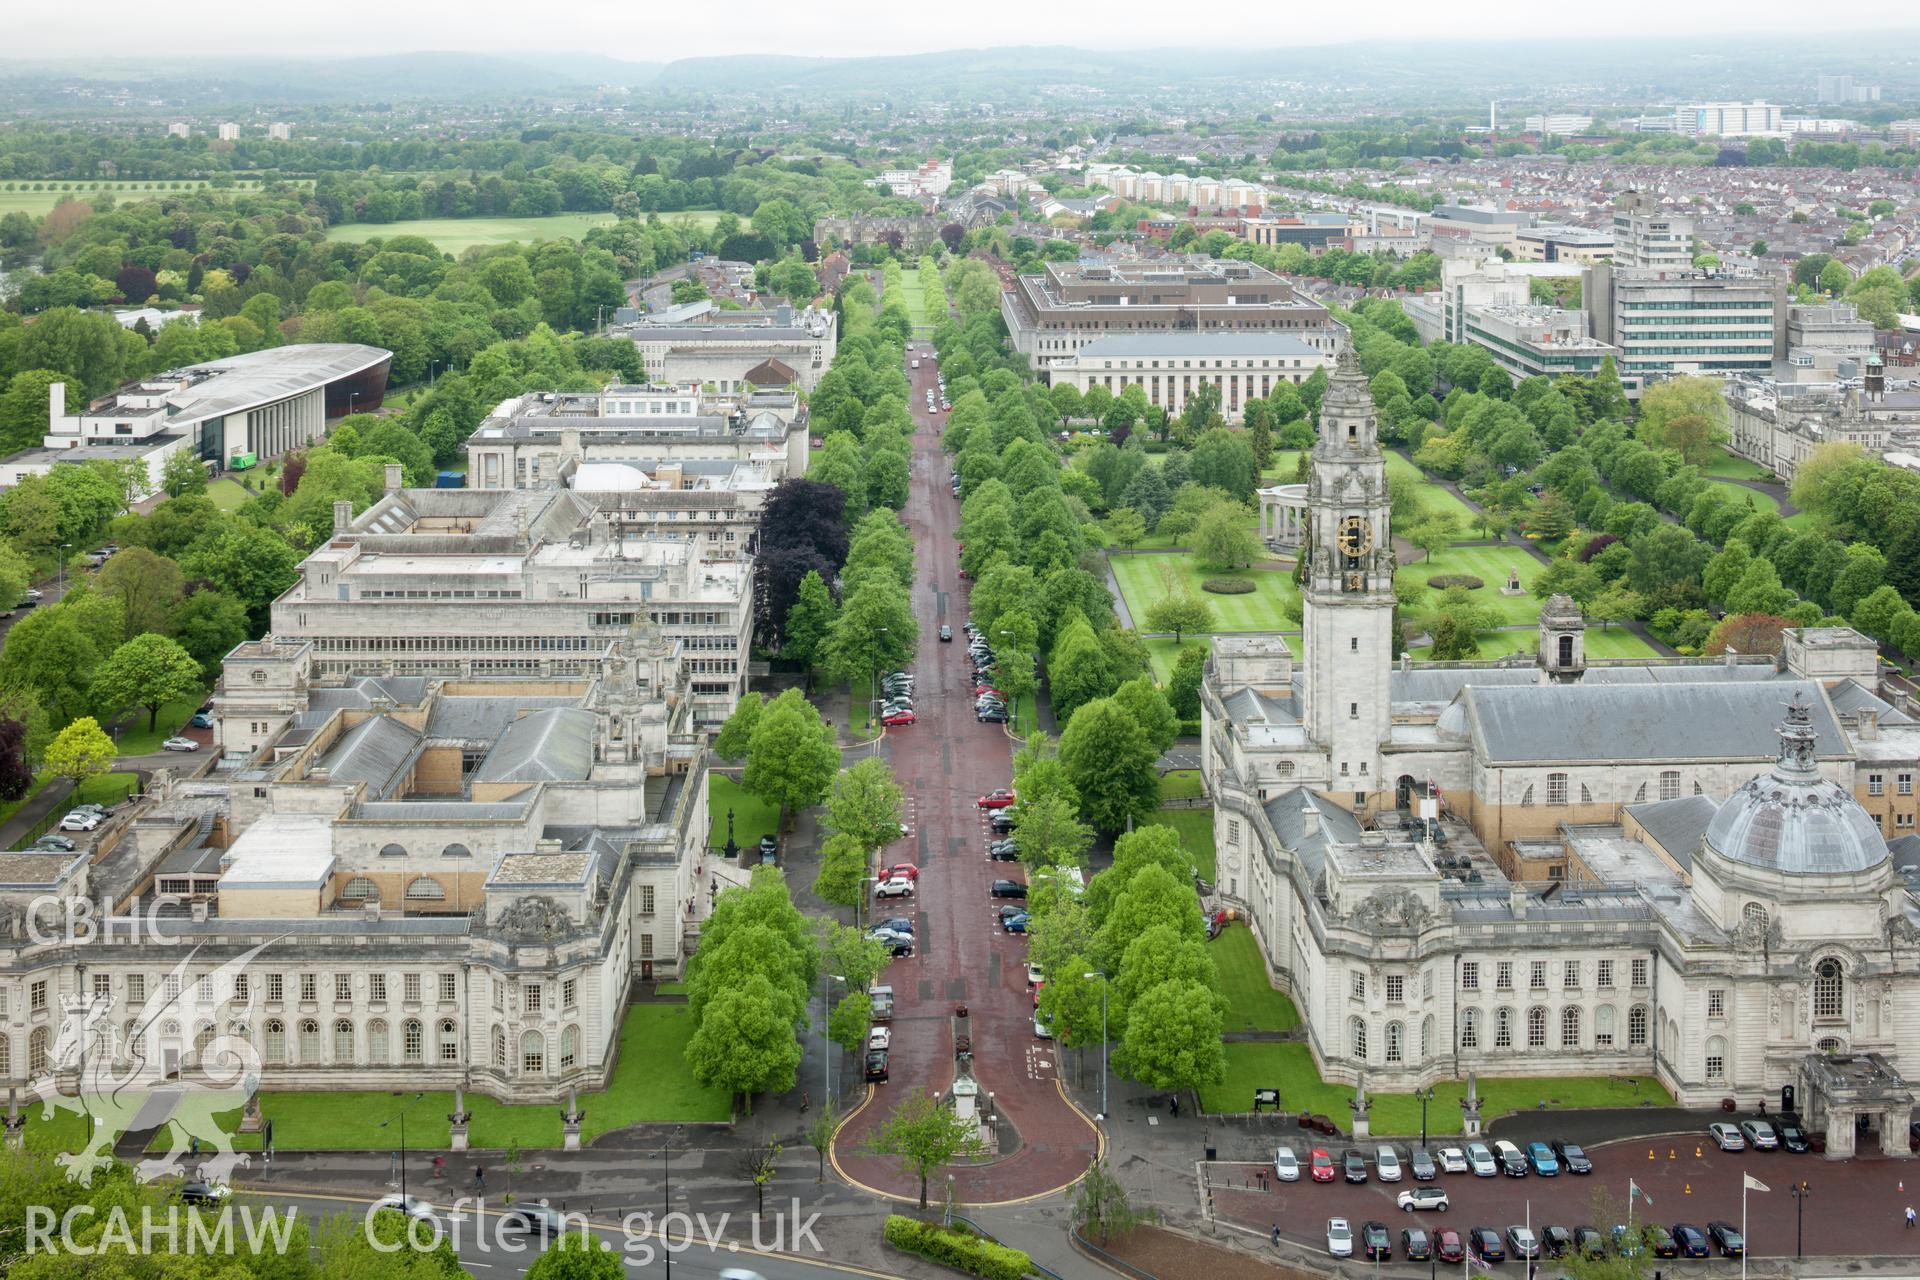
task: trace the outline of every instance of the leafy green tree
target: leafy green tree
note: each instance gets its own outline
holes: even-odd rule
[[[794,603],[786,616],[781,656],[808,668],[815,664],[838,615],[837,608],[819,571],[810,569],[801,580]]]
[[[157,726],[158,711],[165,703],[197,695],[202,691],[200,664],[175,640],[152,632],[140,634],[120,645],[96,670],[90,692],[98,705],[117,711],[137,704],[149,710],[149,733]]]
[[[1125,706],[1107,697],[1085,703],[1075,711],[1061,739],[1060,760],[1081,798],[1081,816],[1098,829],[1115,832],[1124,828],[1129,820],[1144,817],[1159,805],[1159,784],[1155,767],[1159,754],[1140,723]]]
[[[1168,700],[1149,675],[1143,675],[1120,684],[1111,697],[1136,720],[1157,753],[1164,753],[1172,746],[1177,736],[1177,720]]]
[[[224,592],[211,588],[205,588],[178,600],[170,611],[165,628],[199,664],[203,677],[210,680],[218,674],[225,656],[248,637],[246,611],[238,600]]]
[[[20,601],[31,584],[33,576],[32,567],[28,560],[11,547],[0,542],[0,605]]]
[[[273,531],[235,521],[193,547],[185,555],[180,565],[188,575],[202,578],[238,600],[247,608],[251,627],[257,632],[265,630],[271,603],[297,580],[300,553]]]
[[[1644,599],[1637,593],[1623,587],[1616,586],[1601,593],[1586,605],[1585,611],[1589,619],[1600,621],[1604,632],[1614,621],[1629,621],[1642,616],[1645,611]]]
[[[143,547],[134,546],[123,549],[107,561],[94,575],[93,590],[120,601],[123,614],[122,640],[129,639],[142,632],[168,632],[171,612],[180,599],[183,589],[183,577],[177,564]]]
[[[1048,680],[1055,718],[1070,718],[1075,710],[1086,702],[1109,693],[1115,682],[1111,661],[1086,619],[1077,615],[1058,635],[1048,662]]]
[[[1222,1039],[1223,1019],[1213,991],[1197,982],[1170,980],[1150,988],[1132,1004],[1116,1059],[1118,1067],[1150,1088],[1167,1091],[1198,1088],[1225,1079],[1226,1061]]]
[[[900,838],[904,791],[883,759],[870,756],[839,772],[832,780],[826,804],[824,823],[828,830],[854,837],[865,850],[874,850]]]
[[[870,678],[874,673],[899,668],[909,660],[918,644],[918,625],[906,587],[884,575],[876,573],[861,576],[849,586],[824,647],[823,664],[835,679],[848,682]]]
[[[1195,983],[1211,992],[1218,989],[1218,973],[1204,942],[1196,940],[1171,924],[1160,924],[1149,928],[1126,943],[1113,978],[1110,1024],[1115,1028],[1124,1028],[1132,1004],[1148,990],[1162,982],[1172,980]]]
[[[787,689],[765,708],[749,737],[747,761],[741,784],[751,793],[780,808],[783,814],[816,805],[825,795],[839,767],[839,754],[831,727],[823,724],[816,708],[804,698],[798,689]]]
[[[1182,643],[1186,633],[1212,631],[1216,623],[1210,603],[1197,593],[1185,589],[1162,597],[1148,607],[1145,617],[1147,631],[1161,633],[1172,632],[1177,644]]]
[[[1444,613],[1437,617],[1432,628],[1432,644],[1429,657],[1434,661],[1449,661],[1472,660],[1481,655],[1472,629],[1454,614]]]
[[[1183,720],[1197,720],[1201,713],[1199,693],[1209,650],[1203,645],[1181,649],[1175,661],[1168,687],[1168,699],[1177,716]]]
[[[735,985],[717,992],[704,1010],[686,1050],[686,1059],[698,1084],[726,1089],[730,1094],[743,1096],[750,1112],[753,1093],[785,1091],[793,1087],[802,1053],[793,1022],[766,976],[754,972]]]
[[[169,456],[163,465],[161,489],[171,498],[203,493],[207,490],[208,482],[206,467],[197,455],[183,449]]]
[[[13,802],[23,799],[33,784],[35,775],[27,743],[27,725],[10,715],[0,714],[0,801]]]
[[[0,446],[8,453],[40,446],[42,439],[50,430],[50,387],[56,383],[71,383],[66,374],[50,369],[24,369],[11,375],[0,398]],[[71,392],[78,389],[70,386],[67,404],[72,405]]]
[[[864,1048],[869,1032],[873,1009],[871,996],[864,990],[858,990],[837,1001],[828,1016],[827,1036],[830,1041],[849,1053],[858,1053]]]
[[[67,778],[76,788],[90,778],[110,771],[116,756],[116,746],[92,716],[77,718],[57,733],[44,754],[43,761],[47,769],[57,776]]]
[[[1429,561],[1434,553],[1448,546],[1458,535],[1458,523],[1455,515],[1448,511],[1437,511],[1425,515],[1404,534],[1407,540],[1422,549]]]
[[[4,649],[0,651],[0,687],[28,697],[58,724],[67,723],[87,708],[89,686],[100,659],[100,648],[71,607],[64,604],[58,607],[34,611],[16,623],[7,635]]]
[[[903,1170],[919,1179],[919,1208],[926,1209],[928,1179],[957,1159],[985,1154],[974,1125],[958,1116],[951,1108],[916,1086],[894,1107],[869,1138],[866,1148],[870,1153],[897,1157]]]
[[[577,1231],[560,1234],[552,1245],[541,1252],[525,1274],[527,1280],[619,1280],[625,1271],[623,1256],[603,1239]]]
[[[1070,1204],[1073,1225],[1103,1246],[1115,1236],[1124,1236],[1151,1217],[1151,1211],[1143,1213],[1132,1208],[1123,1185],[1113,1174],[1104,1159],[1098,1159],[1076,1186]]]
[[[723,760],[738,761],[747,758],[753,732],[759,722],[765,707],[764,694],[750,692],[743,696],[722,726],[713,743],[713,752]]]
[[[815,895],[831,904],[852,908],[861,904],[864,878],[869,872],[869,852],[856,837],[840,834],[831,835],[823,842],[820,852],[820,868],[813,887]]]
[[[1077,818],[1075,802],[1069,796],[1056,792],[1029,793],[1023,790],[1013,833],[1019,849],[1021,861],[1031,868],[1050,866],[1083,866],[1092,840],[1093,831]]]
[[[1189,540],[1197,560],[1205,566],[1229,570],[1249,565],[1262,554],[1259,540],[1248,526],[1245,511],[1236,504],[1222,503],[1200,515]]]
[[[1146,523],[1140,512],[1130,507],[1122,506],[1114,509],[1109,513],[1105,521],[1107,532],[1112,541],[1124,549],[1130,549],[1146,536]]]

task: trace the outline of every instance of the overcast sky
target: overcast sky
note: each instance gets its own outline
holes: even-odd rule
[[[961,5],[845,0],[814,4],[785,0],[731,0],[697,5],[659,0],[573,0],[529,4],[519,0],[326,0],[325,4],[249,3],[244,0],[81,0],[77,3],[8,5],[0,23],[0,58],[258,53],[302,57],[439,49],[502,52],[575,48],[637,61],[733,53],[881,54],[1002,45],[1063,44],[1107,48],[1228,44],[1241,49],[1381,38],[1511,38],[1623,36],[1640,24],[1664,37],[1692,35],[1706,52],[1719,32],[1749,37],[1791,33],[1816,18],[1802,0],[1699,0],[1613,0],[1606,4],[1543,4],[1536,0],[1374,0],[1368,5],[1296,6],[1269,0],[1224,0],[1187,10],[1133,0],[1035,5],[1029,0],[973,0]],[[1917,25],[1913,0],[1860,0],[1816,19],[1856,30]]]

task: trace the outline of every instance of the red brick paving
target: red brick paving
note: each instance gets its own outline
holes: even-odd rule
[[[1920,1254],[1920,1230],[1907,1231],[1902,1218],[1906,1204],[1920,1205],[1920,1161],[1866,1157],[1832,1163],[1816,1155],[1758,1151],[1722,1153],[1702,1133],[1697,1141],[1665,1139],[1629,1141],[1588,1149],[1596,1167],[1593,1175],[1488,1179],[1444,1174],[1437,1180],[1454,1201],[1450,1212],[1417,1214],[1423,1226],[1490,1226],[1499,1230],[1526,1221],[1529,1202],[1535,1231],[1545,1224],[1611,1226],[1594,1220],[1593,1202],[1596,1191],[1624,1207],[1630,1178],[1654,1203],[1634,1202],[1635,1220],[1693,1224],[1703,1230],[1711,1219],[1740,1225],[1743,1170],[1772,1189],[1748,1194],[1747,1242],[1752,1257],[1792,1257],[1795,1251],[1795,1203],[1787,1188],[1799,1179],[1811,1187],[1804,1214],[1805,1255]],[[1325,1219],[1344,1215],[1356,1224],[1378,1218],[1391,1228],[1398,1249],[1398,1230],[1411,1220],[1393,1203],[1397,1192],[1414,1183],[1357,1185],[1269,1182],[1266,1190],[1246,1189],[1253,1165],[1215,1165],[1215,1209],[1224,1219],[1264,1232],[1277,1222],[1285,1236],[1323,1249]]]
[[[921,370],[910,370],[917,430],[907,523],[918,548],[918,573],[912,600],[922,628],[915,676],[919,723],[887,732],[885,751],[913,806],[920,880],[913,908],[919,929],[917,955],[894,961],[884,977],[896,991],[889,1083],[872,1087],[870,1100],[843,1128],[834,1147],[837,1168],[861,1185],[899,1196],[917,1196],[918,1186],[892,1159],[863,1153],[864,1142],[898,1098],[914,1085],[944,1092],[955,1076],[950,1015],[963,1002],[971,1014],[975,1077],[1019,1135],[1019,1149],[1000,1161],[953,1170],[955,1199],[973,1204],[1018,1199],[1050,1191],[1077,1179],[1096,1155],[1098,1138],[1091,1123],[1067,1103],[1056,1084],[1054,1042],[1036,1039],[1024,974],[1026,943],[996,929],[990,881],[1024,876],[1018,865],[987,860],[984,816],[974,805],[978,795],[1009,784],[1013,744],[999,726],[974,720],[965,641],[967,583],[959,577],[955,536],[960,504],[948,491],[948,461],[938,446],[941,417],[924,413],[925,390],[935,384],[935,363],[923,358]],[[952,626],[956,640],[942,645],[936,635],[942,621]],[[906,856],[898,844],[882,854],[894,862]]]

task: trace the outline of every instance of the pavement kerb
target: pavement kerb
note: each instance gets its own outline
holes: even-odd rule
[[[364,1205],[368,1202],[365,1196],[344,1196],[337,1193],[311,1190],[292,1184],[277,1184],[269,1188],[236,1188],[236,1193],[306,1199],[353,1205]],[[631,1232],[623,1222],[611,1222],[584,1216],[580,1218],[591,1228],[622,1233],[638,1239],[661,1239],[664,1246],[672,1240],[659,1225],[645,1232]],[[825,1264],[841,1271],[882,1280],[898,1280],[893,1273],[877,1271],[836,1260]],[[823,1265],[821,1260],[783,1251],[755,1249],[754,1255],[780,1258],[787,1261],[813,1266]],[[458,1211],[499,1217],[515,1211],[510,1205],[495,1209],[469,1206]],[[684,1233],[678,1239],[691,1245],[702,1243],[701,1237]],[[449,1205],[447,1209],[450,1213],[455,1206]]]
[[[1104,1159],[1108,1148],[1107,1136],[1096,1121],[1073,1101],[1057,1076],[1054,1081],[1060,1099],[1092,1130],[1096,1139],[1095,1160],[1069,1180],[1048,1189],[1004,1200],[986,1201],[956,1200],[954,1205],[975,1208],[998,1208],[1022,1205],[1045,1199],[1071,1188],[1084,1179],[1094,1163]],[[918,1205],[918,1195],[902,1195],[869,1185],[855,1178],[842,1167],[838,1159],[837,1132],[836,1141],[829,1149],[829,1160],[837,1175],[850,1185],[877,1197],[896,1202]],[[869,1084],[867,1099],[839,1123],[843,1127],[861,1113],[875,1098],[877,1090]]]

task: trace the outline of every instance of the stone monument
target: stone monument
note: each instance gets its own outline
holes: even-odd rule
[[[1357,1141],[1370,1137],[1370,1102],[1366,1093],[1364,1075],[1357,1081],[1355,1096],[1349,1103],[1352,1113],[1352,1138]]]
[[[581,1132],[585,1113],[577,1107],[577,1095],[573,1086],[569,1086],[567,1106],[560,1115],[563,1121],[563,1149],[570,1152],[580,1150],[581,1140]]]
[[[454,1111],[448,1114],[450,1125],[450,1150],[454,1152],[464,1152],[468,1150],[468,1137],[470,1118],[470,1112],[464,1107],[464,1088],[457,1085],[455,1089]]]
[[[1482,1134],[1481,1103],[1477,1093],[1477,1080],[1476,1073],[1470,1071],[1466,1096],[1462,1101],[1463,1115],[1463,1134],[1469,1138],[1477,1138]]]

